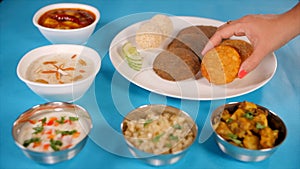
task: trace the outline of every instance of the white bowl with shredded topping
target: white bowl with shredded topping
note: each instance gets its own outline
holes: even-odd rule
[[[37,48],[25,54],[19,62],[17,68],[17,76],[35,93],[48,101],[61,101],[70,102],[78,100],[84,95],[91,85],[100,69],[101,63],[101,59],[98,53],[91,48],[79,45],[65,44],[58,44],[54,45],[50,45]]]
[[[186,113],[174,107],[163,105],[146,105],[138,108],[129,113],[124,119],[121,125],[121,129],[130,151],[136,158],[140,158],[150,165],[160,166],[177,163],[182,158],[183,158],[186,152],[196,139],[197,133],[197,126],[192,118]]]

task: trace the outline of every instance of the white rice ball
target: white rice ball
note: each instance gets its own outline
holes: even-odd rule
[[[151,22],[159,26],[165,36],[167,36],[167,37],[171,35],[173,31],[173,23],[169,17],[165,15],[160,14],[156,14],[158,15],[153,16],[150,21]]]
[[[138,46],[143,49],[156,48],[160,47],[160,46],[164,40],[165,39],[162,31],[158,25],[154,23],[150,22],[146,22],[141,25],[138,30],[137,30],[135,39]]]

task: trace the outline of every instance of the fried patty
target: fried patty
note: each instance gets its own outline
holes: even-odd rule
[[[251,44],[243,40],[233,39],[226,39],[228,40],[224,40],[220,45],[225,45],[230,46],[237,50],[237,51],[240,55],[242,62],[248,58],[252,53],[253,52],[253,48]]]
[[[173,48],[168,51],[164,51],[159,54],[155,59],[153,65],[153,69],[156,74],[162,78],[166,80],[173,81],[178,81],[185,80],[191,78],[196,78],[196,76],[199,72],[201,63],[198,57],[191,51],[185,48]]]
[[[168,46],[166,50],[160,53],[156,58],[153,64],[153,69],[157,75],[166,80],[175,81],[179,81],[191,78],[200,78],[201,74],[200,70],[201,64],[201,59],[202,57],[201,52],[211,36],[215,33],[217,27],[209,26],[191,26],[181,30]]]
[[[177,35],[175,39],[168,45],[167,50],[169,50],[175,48],[185,48],[194,52],[198,57],[202,58],[201,52],[207,43],[210,37],[213,36],[213,35],[217,29],[217,27],[211,26],[204,26],[201,25],[197,26],[192,26],[182,29]]]
[[[183,34],[200,34],[205,35],[208,39],[211,38],[216,31],[217,29],[217,27],[213,26],[198,25],[196,26],[191,26],[183,29],[179,32],[177,36],[179,36]]]
[[[232,47],[224,45],[220,45],[209,51],[205,54],[202,60],[201,66],[201,70],[202,76],[204,76],[209,82],[217,85],[226,84],[232,82],[237,76],[240,66],[242,62],[241,58],[237,50]]]

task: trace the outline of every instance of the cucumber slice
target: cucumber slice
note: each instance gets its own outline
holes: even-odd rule
[[[130,56],[135,56],[139,55],[138,51],[137,51],[136,47],[135,47],[129,42],[127,42],[123,45],[122,49],[125,54],[125,55]]]
[[[122,47],[122,51],[125,56],[125,60],[126,60],[130,68],[131,68],[138,71],[142,68],[142,65],[143,59],[140,54],[137,50],[136,47],[133,46],[130,42],[126,42]]]
[[[141,58],[135,59],[131,58],[127,56],[125,56],[125,59],[130,62],[132,62],[141,63],[142,61],[142,59]]]
[[[130,67],[135,70],[139,71],[142,67],[142,64],[128,63],[129,67]]]

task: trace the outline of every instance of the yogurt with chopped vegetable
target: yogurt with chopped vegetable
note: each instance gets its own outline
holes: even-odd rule
[[[71,148],[81,141],[86,136],[86,132],[83,129],[80,123],[79,118],[77,114],[65,111],[59,113],[55,112],[49,113],[35,117],[30,119],[22,126],[20,134],[18,138],[19,142],[25,147],[31,150],[41,152],[51,152],[63,150]]]

